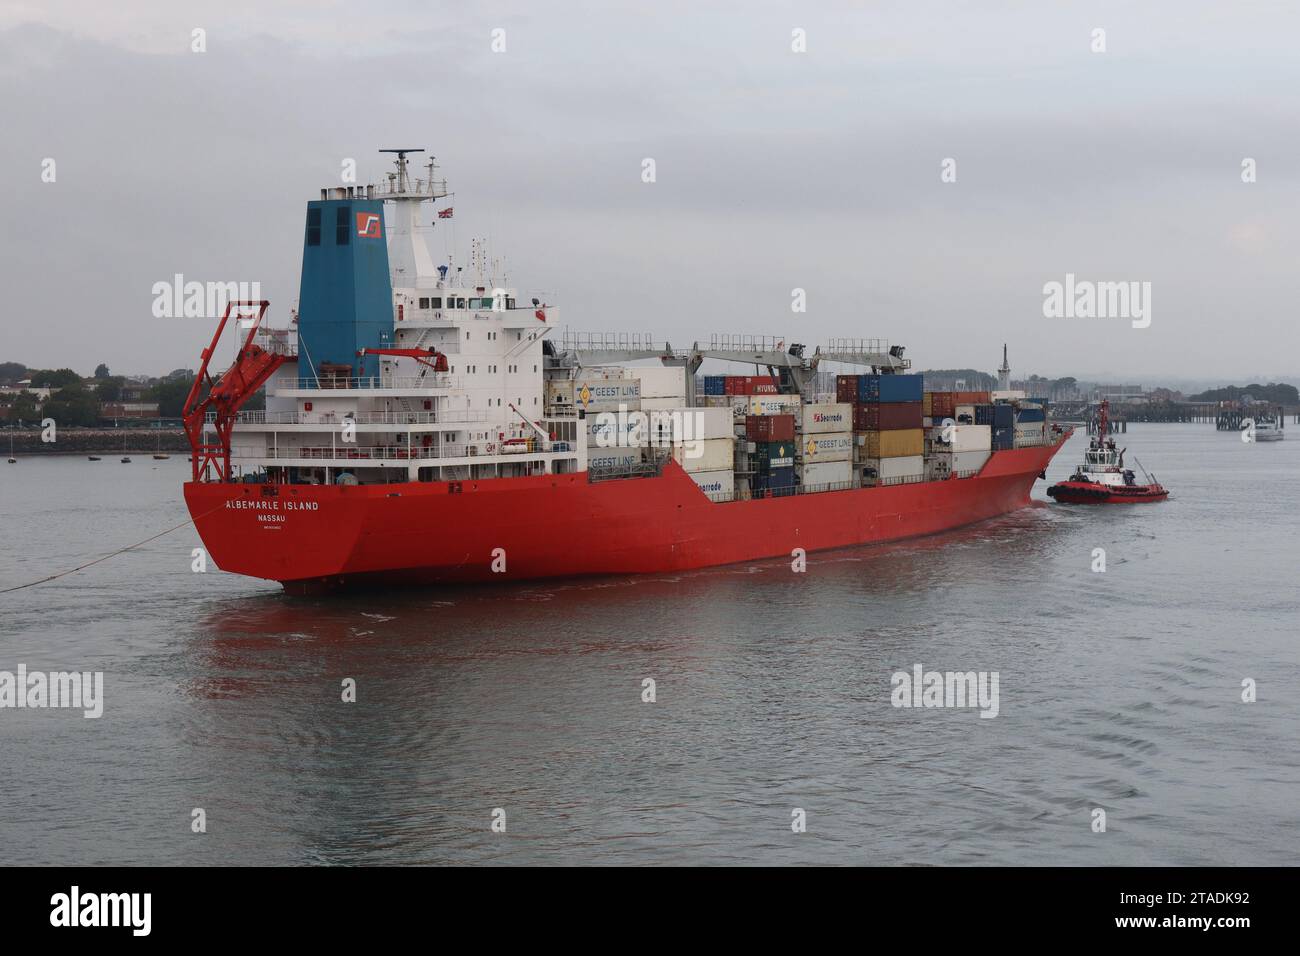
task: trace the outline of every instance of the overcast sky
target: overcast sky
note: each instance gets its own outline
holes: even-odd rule
[[[488,236],[523,294],[541,293],[575,330],[649,331],[681,348],[714,332],[768,333],[814,345],[833,337],[883,337],[906,346],[917,367],[996,367],[1006,340],[1015,372],[1135,380],[1297,378],[1300,199],[1300,12],[1294,4],[1205,2],[841,3],[502,3],[0,0],[0,165],[9,188],[2,254],[6,306],[0,322],[0,361],[153,374],[195,365],[213,326],[208,320],[152,317],[152,285],[178,273],[199,281],[259,281],[280,323],[297,300],[304,203],[338,181],[343,159],[356,157],[363,183],[387,171],[377,148],[421,145],[436,155],[454,193],[455,233],[463,254],[472,236]],[[1043,285],[1069,273],[1086,280],[1151,282],[1151,327],[1139,330],[1126,319],[1045,319]],[[206,29],[207,53],[190,52],[193,28]],[[807,313],[790,312],[793,288],[806,289]],[[957,182],[941,183],[941,162],[956,159]],[[643,158],[655,159],[657,182],[641,182]],[[1244,158],[1256,160],[1258,182],[1242,183]],[[806,30],[807,53],[791,51],[793,29]],[[44,159],[56,160],[56,182],[41,182]],[[1105,29],[1106,53],[1092,53],[1094,29]],[[495,28],[505,29],[506,52],[491,51]],[[434,251],[439,256],[452,230],[440,224]]]

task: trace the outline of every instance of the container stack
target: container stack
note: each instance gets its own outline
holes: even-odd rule
[[[746,440],[752,451],[749,455],[750,489],[755,497],[772,497],[793,493],[794,484],[795,418],[794,414],[752,414],[746,416],[744,422]]]
[[[1047,399],[1033,399],[1017,403],[1015,418],[1015,447],[1041,446],[1047,442]]]
[[[805,489],[847,488],[853,477],[853,422],[854,406],[850,403],[822,403],[803,406],[799,420],[798,449],[796,455],[796,467],[800,486]]]
[[[686,369],[680,366],[659,366],[629,370],[638,376],[640,384],[640,407],[642,411],[667,410],[685,407],[686,401]]]
[[[921,478],[924,472],[923,387],[922,375],[850,375],[837,377],[837,398],[842,402],[851,401],[853,405],[854,460],[866,486]]]

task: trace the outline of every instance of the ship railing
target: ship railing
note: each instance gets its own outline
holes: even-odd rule
[[[709,351],[732,351],[748,353],[783,352],[791,340],[771,335],[750,334],[716,333],[711,335]]]
[[[287,329],[271,329],[259,328],[254,337],[253,344],[262,348],[270,353],[291,357],[298,355],[298,341],[296,331]]]
[[[236,447],[232,449],[232,457],[243,459],[273,459],[277,460],[304,459],[331,461],[348,461],[434,459],[452,459],[481,457],[506,460],[526,458],[530,455],[557,453],[573,454],[575,450],[572,442],[558,440],[554,442],[529,441],[524,452],[505,452],[500,442],[448,443],[433,447],[394,445],[362,446],[345,443],[337,443],[331,446],[274,447],[270,448]]]
[[[406,425],[419,424],[464,424],[502,421],[499,414],[480,411],[459,410],[447,413],[435,412],[403,412],[399,411],[346,413],[325,412],[311,413],[292,411],[270,412],[259,410],[238,412],[237,423],[245,424],[296,425],[320,425],[341,426],[350,421],[356,424]],[[206,422],[212,425],[215,421],[215,412],[209,412],[206,417]]]
[[[342,378],[327,378],[305,377],[278,383],[278,388],[327,391],[355,389],[411,390],[461,388],[461,381],[459,377],[443,373],[431,373],[424,376],[377,376]]]
[[[566,330],[562,336],[560,347],[562,351],[616,351],[621,350],[644,351],[662,351],[667,347],[664,343],[655,341],[650,333],[612,331],[600,332],[587,332]]]

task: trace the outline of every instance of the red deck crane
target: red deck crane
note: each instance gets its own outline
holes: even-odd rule
[[[231,450],[230,437],[239,409],[291,356],[278,351],[270,351],[252,341],[269,306],[269,301],[237,300],[228,303],[210,346],[202,352],[201,366],[183,408],[183,424],[192,449],[192,472],[194,481],[198,481],[210,464],[215,471],[217,481],[232,481],[230,464]],[[233,309],[244,306],[258,306],[258,311],[233,365],[213,381],[208,373],[209,364]],[[217,440],[214,444],[204,441],[205,418],[209,409],[213,409]],[[208,395],[199,400],[203,384],[209,385]]]
[[[449,367],[446,355],[431,347],[427,349],[411,348],[362,348],[356,353],[360,357],[367,355],[376,355],[414,358],[419,363],[436,372],[447,372]]]

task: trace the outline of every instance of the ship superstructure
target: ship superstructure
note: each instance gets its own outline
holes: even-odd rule
[[[236,303],[219,326],[185,410],[195,469],[185,494],[196,525],[220,568],[281,581],[295,590],[359,582],[396,583],[652,571],[693,567],[928,533],[991,517],[1027,503],[1029,488],[1069,433],[1049,424],[1046,401],[1018,393],[926,392],[900,346],[876,339],[839,339],[815,350],[774,336],[720,335],[682,350],[643,334],[558,332],[555,306],[518,293],[483,242],[475,242],[467,265],[435,260],[426,241],[448,191],[432,160],[413,176],[412,149],[396,149],[393,171],[376,185],[327,188],[307,206],[299,309],[285,328],[266,327],[267,303]],[[228,318],[240,317],[241,341],[232,368],[214,379],[208,371]],[[753,375],[699,375],[705,361],[750,365]],[[830,394],[817,391],[824,362],[846,367]],[[265,388],[265,411],[243,409],[256,390]],[[1004,347],[1002,383],[1010,382]]]

